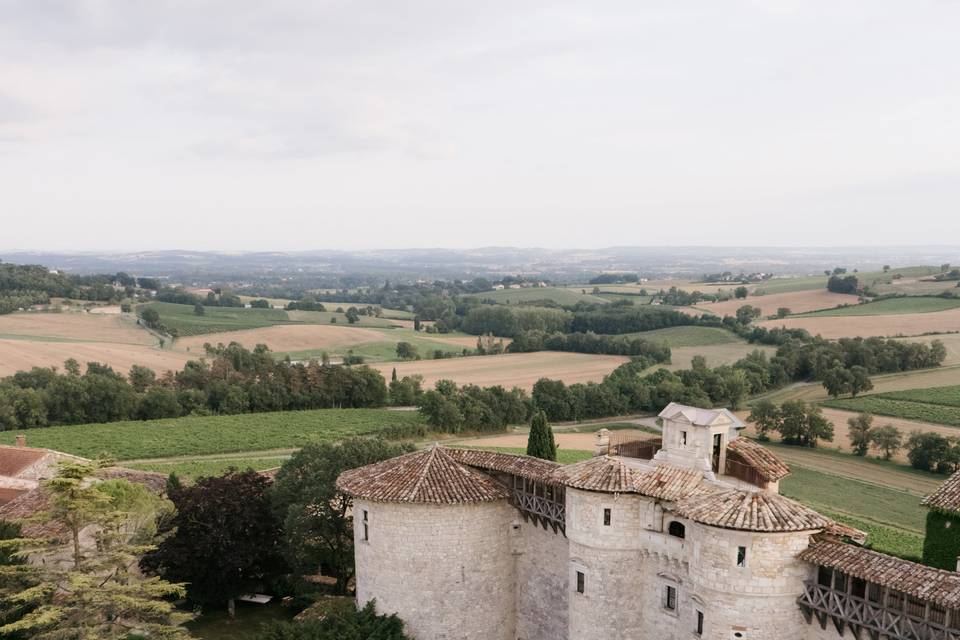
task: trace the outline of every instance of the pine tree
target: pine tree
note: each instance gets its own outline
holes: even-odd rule
[[[533,417],[528,438],[527,450],[526,451],[527,455],[547,460],[556,461],[557,457],[557,447],[552,430],[543,411],[539,411]]]

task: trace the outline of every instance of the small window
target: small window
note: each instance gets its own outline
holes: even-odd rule
[[[368,542],[369,538],[369,530],[368,511],[363,509],[362,514],[362,520],[363,540]]]
[[[737,566],[742,568],[747,566],[747,548],[744,546],[739,546],[737,553]]]
[[[698,636],[702,636],[704,629],[704,615],[702,611],[696,611],[696,619],[695,634]]]
[[[825,587],[831,587],[832,583],[832,568],[820,566],[818,570],[818,584]]]
[[[670,611],[676,611],[677,607],[677,592],[675,587],[671,586],[665,586],[664,603],[664,608]]]
[[[576,591],[581,594],[585,593],[585,574],[580,571],[576,571]]]
[[[668,527],[668,535],[676,537],[683,539],[685,538],[685,526],[683,523],[676,521],[671,521]]]
[[[612,513],[610,508],[605,508],[603,511],[603,522],[604,526],[611,526]]]
[[[687,445],[687,431],[681,431],[680,434],[680,445],[685,446]]]

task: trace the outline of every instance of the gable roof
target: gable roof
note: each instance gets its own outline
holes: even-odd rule
[[[338,489],[357,498],[379,502],[435,504],[458,504],[484,502],[507,499],[510,495],[507,489],[486,474],[461,464],[443,447],[435,445],[433,447],[344,472],[336,479]]]
[[[692,424],[696,425],[709,426],[721,422],[730,422],[737,430],[746,426],[743,422],[727,409],[706,409],[670,402],[657,416],[666,419],[676,419],[680,416]]]
[[[921,504],[936,509],[949,512],[960,513],[960,472],[956,472],[933,493],[922,500]]]
[[[836,569],[851,576],[888,587],[923,600],[948,608],[960,609],[960,573],[930,567],[845,543],[827,540],[816,540],[798,557],[806,562]]]
[[[558,463],[529,456],[474,449],[468,449],[451,448],[445,450],[449,455],[460,463],[472,467],[497,472],[510,474],[541,482],[554,484],[557,482],[551,478],[551,474],[562,465]]]
[[[760,532],[784,532],[821,530],[829,526],[833,521],[799,503],[778,494],[762,491],[723,490],[695,494],[680,501],[677,506],[677,513],[700,523],[723,528]]]
[[[16,477],[20,472],[51,454],[50,450],[4,445],[0,445],[0,476]]]
[[[790,474],[790,467],[773,452],[769,449],[745,437],[739,437],[727,445],[728,459],[743,463],[752,468],[769,481],[776,481]]]

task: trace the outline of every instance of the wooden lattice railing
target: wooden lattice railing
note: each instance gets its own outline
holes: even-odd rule
[[[613,433],[609,436],[608,455],[621,456],[647,460],[652,459],[657,452],[662,448],[662,440],[658,438],[651,438],[643,439],[631,434],[625,434]]]

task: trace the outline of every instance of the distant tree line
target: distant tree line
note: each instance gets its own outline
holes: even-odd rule
[[[144,420],[184,416],[327,408],[381,407],[388,403],[389,396],[386,382],[379,372],[366,366],[353,367],[312,362],[306,364],[275,360],[264,345],[250,351],[235,343],[226,346],[208,347],[209,360],[188,361],[181,371],[158,377],[152,369],[134,365],[126,377],[99,363],[89,363],[83,373],[77,361],[67,360],[63,373],[43,367],[21,372],[0,380],[0,429],[18,429],[63,424],[97,423],[136,419]]]
[[[418,400],[419,410],[429,424],[437,431],[456,433],[464,430],[477,431],[503,431],[508,425],[526,422],[531,415],[533,408],[530,397],[522,389],[516,388],[508,390],[500,386],[482,388],[474,385],[458,387],[455,382],[448,380],[441,380],[436,383],[435,389],[422,393]]]
[[[569,333],[536,331],[524,331],[515,336],[507,348],[508,352],[515,353],[532,352],[546,350],[613,355],[644,356],[656,363],[670,362],[671,354],[670,347],[662,343],[657,343],[637,337],[617,335],[603,335],[590,332]]]
[[[244,307],[244,303],[239,296],[231,292],[218,289],[208,292],[206,296],[202,297],[188,291],[182,287],[165,287],[156,292],[155,301],[195,306],[200,305],[211,307],[226,307],[237,308]]]
[[[106,302],[118,302],[125,297],[133,296],[138,286],[144,289],[144,279],[137,279],[122,272],[113,274],[80,275],[52,272],[45,267],[37,265],[20,265],[0,263],[0,314],[10,313],[37,304],[47,304],[53,297]]]
[[[637,283],[639,280],[639,276],[634,273],[603,273],[590,279],[587,284],[594,285],[620,284],[631,283]]]

